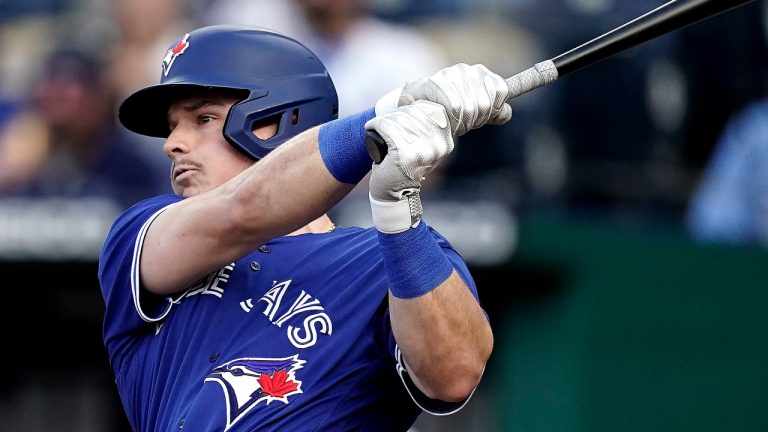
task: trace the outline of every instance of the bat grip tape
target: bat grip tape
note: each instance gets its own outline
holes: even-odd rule
[[[552,60],[548,60],[537,63],[532,67],[517,74],[511,77],[506,80],[509,90],[508,99],[512,99],[530,91],[550,83],[558,79],[559,75],[557,68]]]

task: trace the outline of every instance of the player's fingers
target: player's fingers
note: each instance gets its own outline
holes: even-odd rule
[[[508,104],[504,104],[500,110],[494,116],[489,119],[488,123],[495,125],[500,125],[504,124],[509,121],[512,117],[513,111],[512,107]]]

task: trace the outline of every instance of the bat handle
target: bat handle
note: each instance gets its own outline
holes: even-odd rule
[[[559,74],[555,63],[551,60],[547,60],[536,64],[532,67],[506,79],[509,90],[507,101],[539,87],[541,87],[554,81],[558,78]],[[387,144],[379,134],[373,130],[366,131],[365,143],[367,151],[374,163],[381,163],[387,154]]]
[[[558,70],[555,64],[552,60],[547,60],[535,64],[535,65],[505,80],[509,89],[507,100],[511,100],[528,92],[557,80],[559,76]]]
[[[366,131],[365,143],[367,151],[373,162],[377,164],[381,163],[387,154],[388,148],[386,143],[377,131],[373,130]]]

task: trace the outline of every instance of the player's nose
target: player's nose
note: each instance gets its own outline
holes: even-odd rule
[[[163,152],[172,159],[180,154],[185,154],[189,152],[190,145],[189,138],[190,140],[189,134],[184,132],[184,127],[179,126],[172,129],[172,130],[166,139],[163,146]]]

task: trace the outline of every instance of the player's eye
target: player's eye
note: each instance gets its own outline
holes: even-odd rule
[[[214,119],[214,117],[210,115],[202,115],[198,116],[198,124],[202,124],[201,125],[209,123],[213,121]]]

